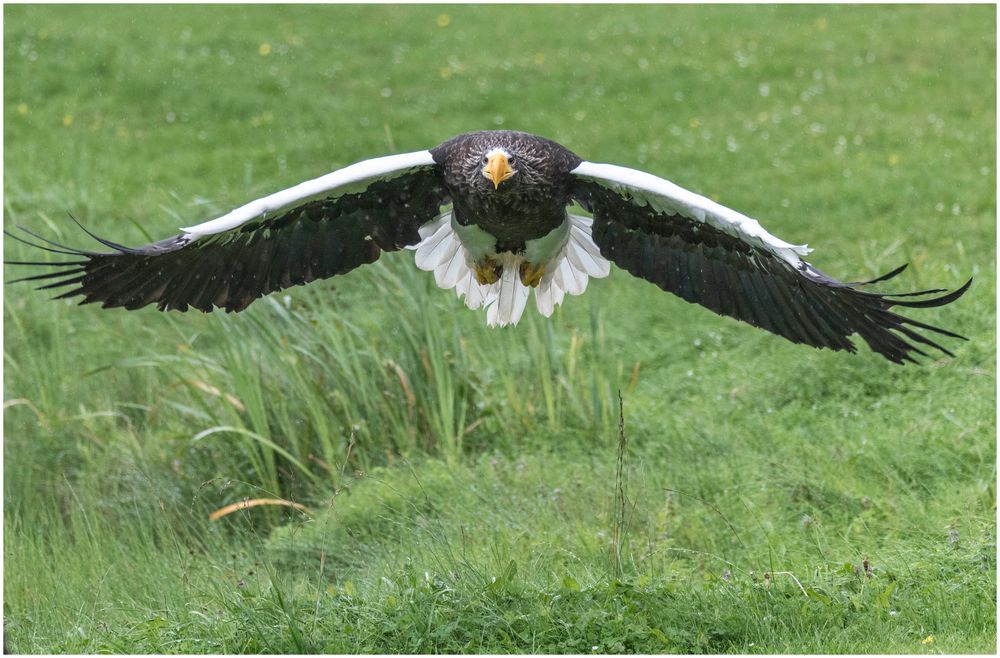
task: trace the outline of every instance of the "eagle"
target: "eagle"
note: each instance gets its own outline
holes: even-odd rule
[[[893,307],[924,308],[949,304],[967,292],[972,280],[953,291],[938,289],[893,294],[870,291],[866,286],[896,277],[906,265],[870,281],[844,282],[828,276],[803,259],[811,249],[775,238],[756,220],[655,175],[627,167],[586,161],[557,142],[523,132],[502,130],[463,133],[431,149],[368,159],[250,202],[212,220],[182,229],[180,234],[139,247],[127,247],[87,232],[110,251],[72,249],[18,226],[38,242],[4,232],[15,240],[71,258],[56,262],[15,261],[17,265],[49,266],[56,269],[14,280],[40,282],[40,289],[63,289],[56,299],[82,296],[82,302],[135,310],[154,303],[159,310],[240,311],[268,293],[345,273],[377,260],[382,252],[412,249],[418,269],[432,272],[438,287],[454,290],[469,309],[483,309],[490,326],[515,325],[523,315],[533,290],[536,310],[548,318],[567,295],[582,295],[590,278],[607,277],[612,264],[690,302],[808,346],[856,352],[851,336],[857,333],[873,351],[896,363],[915,362],[915,355],[928,356],[927,348],[955,356],[927,334],[963,339],[959,334],[897,314]]]

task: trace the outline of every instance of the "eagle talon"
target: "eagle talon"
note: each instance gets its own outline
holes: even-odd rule
[[[520,278],[522,283],[527,286],[533,288],[538,286],[545,272],[545,264],[536,265],[525,261],[520,264],[519,271]]]
[[[475,277],[478,283],[482,285],[490,285],[495,283],[499,280],[502,273],[502,266],[489,256],[485,256],[481,263],[475,263],[473,267]]]

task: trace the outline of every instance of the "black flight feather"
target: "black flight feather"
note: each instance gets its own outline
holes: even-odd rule
[[[950,350],[915,330],[920,329],[959,339],[961,335],[893,313],[891,307],[930,308],[952,303],[968,291],[971,279],[956,290],[933,289],[916,292],[886,293],[866,291],[861,287],[890,280],[906,269],[905,264],[869,281],[849,283],[832,278],[805,262],[799,269],[767,251],[759,249],[708,224],[653,209],[649,204],[636,203],[631,196],[591,180],[580,180],[573,194],[594,215],[593,238],[604,256],[627,271],[691,302],[746,322],[795,342],[836,350],[856,351],[848,337],[857,333],[873,350],[895,363],[914,362],[913,355],[929,356],[923,345],[951,356]],[[733,302],[725,303],[719,288],[725,288]],[[914,298],[941,293],[946,294],[924,299]]]
[[[36,248],[86,259],[52,264],[18,260],[9,264],[49,265],[62,269],[18,280],[62,279],[40,286],[44,289],[71,287],[56,298],[83,297],[81,303],[101,303],[103,308],[122,307],[131,310],[154,303],[161,310],[186,311],[190,306],[206,312],[216,307],[239,312],[261,296],[294,285],[347,272],[377,259],[382,251],[393,251],[419,241],[418,227],[436,216],[445,197],[439,174],[434,168],[422,168],[373,184],[378,193],[361,193],[310,201],[282,213],[217,234],[199,236],[179,235],[133,249],[96,235],[70,216],[85,233],[112,251],[98,252],[74,249],[19,227],[42,244],[35,243],[6,232],[10,237]]]

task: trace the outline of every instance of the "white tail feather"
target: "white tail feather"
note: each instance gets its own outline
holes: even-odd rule
[[[492,326],[505,326],[517,323],[522,315],[526,305],[530,289],[520,281],[519,267],[524,258],[508,253],[497,255],[498,260],[502,266],[502,273],[499,281],[493,285],[497,287],[496,297],[487,307],[487,325]]]
[[[531,290],[521,282],[519,268],[525,257],[507,252],[492,256],[501,266],[501,278],[494,284],[481,284],[476,280],[467,252],[452,225],[452,212],[449,211],[420,228],[421,242],[414,248],[416,265],[422,270],[433,271],[437,285],[444,289],[454,289],[459,298],[463,298],[467,307],[473,309],[486,308],[488,326],[503,326],[517,324],[523,314]],[[589,217],[569,214],[568,219],[570,226],[566,241],[545,265],[545,273],[535,291],[536,308],[544,316],[548,318],[567,295],[580,295],[586,290],[589,278],[604,278],[610,273],[610,262],[602,257],[590,234],[592,221]]]
[[[420,227],[418,231],[422,241],[414,248],[416,252],[415,259],[418,268],[429,271],[434,269],[440,260],[438,249],[441,245],[448,246],[451,242],[451,233],[450,226],[451,212],[443,214],[436,219]]]
[[[466,294],[465,301],[466,306],[470,309],[475,310],[488,304],[494,300],[496,292],[495,286],[487,286],[479,284],[476,280],[474,274],[470,273],[467,284],[468,290]],[[459,296],[461,299],[461,292]]]
[[[459,244],[450,257],[449,263],[440,265],[435,271],[435,275],[439,286],[445,289],[449,289],[453,288],[471,272],[466,262],[464,250]]]

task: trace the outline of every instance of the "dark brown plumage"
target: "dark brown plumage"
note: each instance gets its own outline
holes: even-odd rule
[[[459,135],[431,150],[434,160],[441,165],[444,180],[452,195],[457,221],[465,225],[474,223],[498,238],[497,251],[523,251],[525,240],[543,237],[565,221],[566,206],[570,203],[575,179],[570,172],[582,162],[581,158],[556,142],[525,133],[510,131],[483,131]],[[516,157],[517,176],[497,189],[479,173],[484,153],[495,148],[504,148]]]

